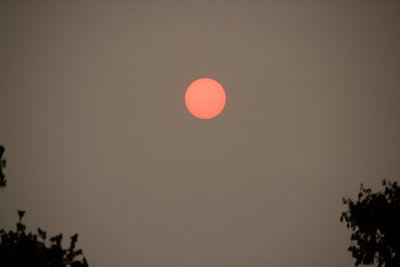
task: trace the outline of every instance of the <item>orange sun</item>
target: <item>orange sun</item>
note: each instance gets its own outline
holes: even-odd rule
[[[226,96],[225,91],[221,84],[214,80],[209,78],[202,78],[196,80],[190,84],[186,91],[185,96],[185,104],[190,113],[194,116],[201,119],[210,119],[215,117],[221,113],[225,106],[226,100]]]

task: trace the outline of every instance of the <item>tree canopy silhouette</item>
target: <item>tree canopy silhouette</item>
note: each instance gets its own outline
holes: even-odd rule
[[[355,266],[362,264],[368,265],[377,262],[379,267],[383,266],[390,267],[400,267],[400,188],[397,182],[392,182],[383,180],[382,184],[384,188],[383,192],[379,192],[373,193],[371,189],[365,187],[361,183],[360,191],[355,201],[350,198],[343,198],[343,203],[349,208],[341,214],[340,221],[345,221],[347,228],[352,229],[351,240],[351,244],[348,249],[356,260]]]
[[[26,232],[26,226],[21,222],[26,211],[18,210],[19,219],[17,223],[15,231],[2,229],[0,231],[0,267],[24,267],[28,266],[33,267],[89,267],[81,249],[76,249],[76,243],[78,239],[78,234],[71,236],[69,248],[62,248],[62,234],[57,235],[52,237],[47,240],[47,232],[38,227],[37,233],[30,232]],[[6,162],[2,157],[4,151],[4,147],[0,145],[0,188],[4,188],[6,184],[5,176],[3,172]]]

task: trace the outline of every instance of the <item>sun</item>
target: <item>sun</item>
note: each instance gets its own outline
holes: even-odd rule
[[[220,83],[213,79],[209,78],[200,78],[191,83],[188,87],[185,94],[185,104],[189,112],[194,116],[200,119],[210,119],[215,117],[219,115],[223,110],[225,106],[226,102],[226,94],[224,89]]]

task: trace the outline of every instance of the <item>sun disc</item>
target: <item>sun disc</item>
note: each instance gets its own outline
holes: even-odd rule
[[[226,102],[226,94],[224,89],[220,83],[213,79],[209,78],[200,78],[191,83],[188,87],[185,94],[185,104],[189,112],[194,116],[200,119],[210,119],[215,117],[220,114],[223,110],[225,106]]]

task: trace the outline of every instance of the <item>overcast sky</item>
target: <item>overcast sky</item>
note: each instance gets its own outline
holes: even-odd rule
[[[377,190],[383,177],[394,180],[400,178],[400,1],[209,1],[0,1],[0,141],[6,148],[8,187],[0,192],[0,228],[14,228],[18,209],[27,210],[25,222],[32,231],[39,226],[48,230],[49,234],[79,234],[79,244],[93,267],[125,266],[154,267],[292,267],[351,266],[354,261],[346,250],[350,241],[350,233],[338,219],[343,210],[342,197],[356,195],[361,182]],[[214,78],[224,86],[227,96],[226,108],[217,118],[201,121],[189,114],[184,105],[184,92],[191,81],[202,77]]]

